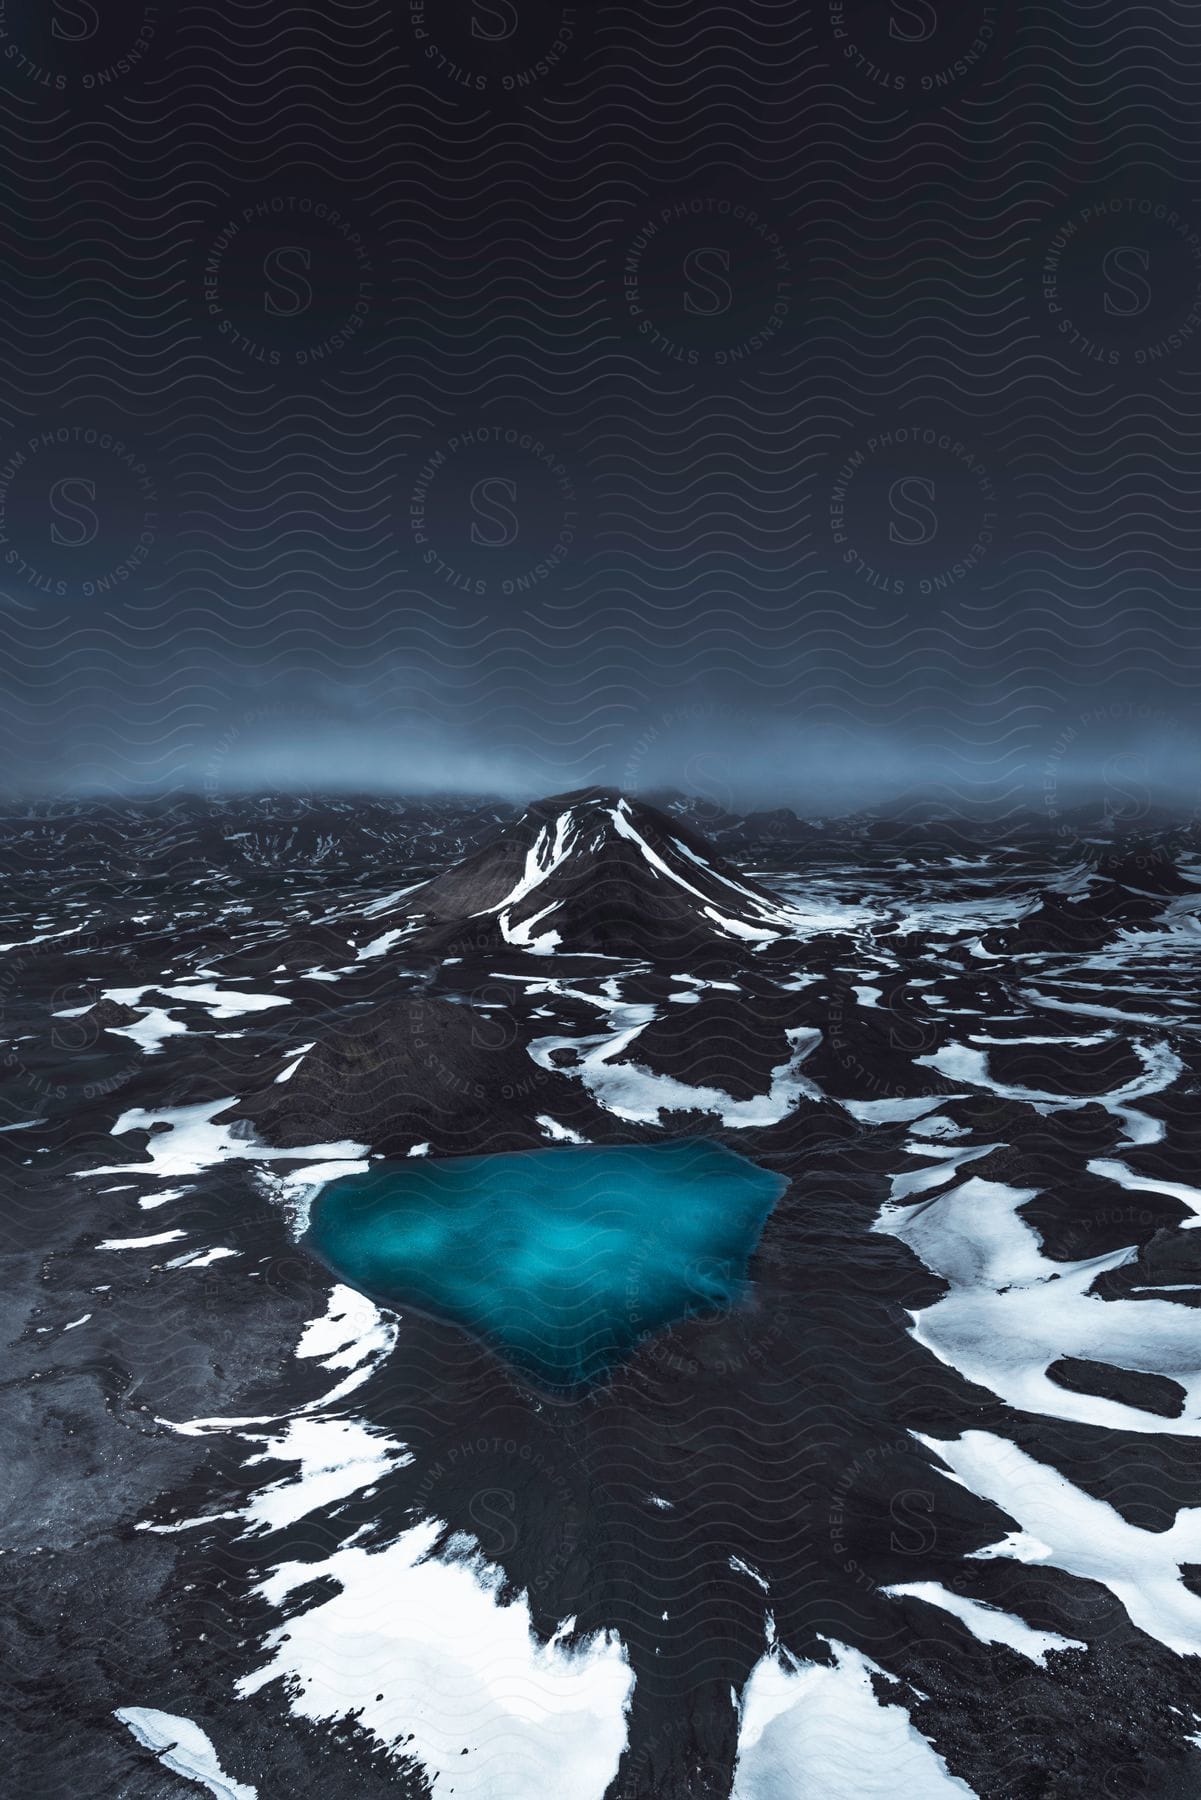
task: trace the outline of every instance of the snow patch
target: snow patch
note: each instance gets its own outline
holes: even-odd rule
[[[361,1156],[352,1160],[331,1160],[280,1173],[261,1171],[257,1177],[257,1184],[261,1192],[281,1207],[287,1217],[292,1236],[298,1240],[307,1229],[312,1206],[322,1187],[330,1182],[366,1172],[370,1165]],[[361,1145],[325,1146],[329,1152],[339,1149],[362,1150]],[[312,1148],[294,1153],[304,1155],[314,1154]]]
[[[987,1644],[999,1643],[1044,1666],[1049,1652],[1071,1649],[1086,1650],[1087,1644],[1052,1633],[1035,1630],[1017,1617],[989,1604],[971,1599],[950,1590],[936,1582],[928,1581],[884,1587],[883,1593],[896,1598],[910,1597],[939,1608],[958,1618],[978,1640]]]
[[[124,1036],[136,1043],[147,1055],[160,1053],[165,1039],[171,1035],[186,1034],[188,1027],[165,1009],[151,1008],[144,1011],[142,1017],[131,1025],[106,1027],[111,1034]]]
[[[1180,1182],[1167,1181],[1141,1175],[1116,1159],[1091,1159],[1087,1165],[1089,1172],[1113,1181],[1129,1191],[1156,1193],[1177,1200],[1190,1209],[1194,1216],[1181,1222],[1181,1229],[1190,1229],[1201,1226],[1201,1188]]]
[[[224,1020],[263,1010],[291,1004],[291,1000],[278,996],[266,996],[219,988],[212,984],[190,983],[157,990],[170,998],[183,1002],[194,1002],[205,1007],[215,1020]]]
[[[94,1176],[131,1173],[162,1179],[195,1174],[214,1164],[231,1161],[307,1163],[277,1177],[261,1176],[263,1189],[288,1207],[297,1236],[306,1227],[309,1207],[322,1183],[365,1170],[366,1146],[351,1142],[278,1149],[261,1143],[244,1120],[216,1124],[216,1116],[236,1103],[232,1096],[215,1101],[155,1111],[136,1108],[123,1113],[112,1128],[112,1135],[165,1123],[170,1129],[150,1136],[146,1148],[151,1162],[106,1166],[88,1172]],[[163,1203],[167,1195],[140,1202],[145,1207]]]
[[[737,1555],[731,1555],[729,1559],[729,1566],[733,1571],[745,1574],[751,1579],[765,1592],[769,1592],[769,1583],[758,1570]]]
[[[1201,1561],[1201,1508],[1181,1508],[1168,1531],[1149,1531],[1130,1524],[1109,1505],[1082,1492],[1057,1471],[1031,1457],[1008,1440],[983,1431],[969,1431],[953,1442],[912,1434],[945,1463],[963,1487],[994,1504],[1018,1522],[1020,1529],[974,1554],[978,1558],[1011,1557],[1028,1564],[1045,1564],[1107,1587],[1139,1628],[1180,1655],[1201,1655],[1201,1600],[1181,1579],[1180,1565]]]
[[[742,1696],[736,1772],[731,1800],[850,1800],[893,1800],[902,1791],[908,1800],[942,1800],[973,1795],[973,1790],[952,1774],[928,1741],[917,1731],[903,1707],[879,1702],[869,1679],[881,1670],[861,1653],[840,1642],[828,1640],[835,1660],[831,1667],[796,1659],[783,1650],[770,1650],[755,1667]]]
[[[1164,1135],[1163,1122],[1137,1110],[1131,1102],[1162,1092],[1183,1072],[1183,1064],[1175,1052],[1164,1043],[1148,1044],[1132,1039],[1131,1048],[1142,1065],[1142,1073],[1110,1093],[1079,1097],[1054,1094],[998,1081],[990,1074],[989,1059],[982,1050],[951,1042],[931,1054],[916,1058],[917,1065],[931,1067],[952,1080],[989,1091],[1001,1098],[1025,1102],[1042,1116],[1100,1105],[1125,1124],[1125,1143],[1132,1146],[1160,1142]]]
[[[274,1080],[275,1085],[286,1083],[292,1078],[303,1059],[315,1047],[312,1042],[299,1047],[296,1051],[290,1053],[295,1057]]]
[[[100,1250],[119,1250],[159,1246],[182,1238],[187,1234],[181,1229],[174,1229],[161,1234],[139,1237],[103,1240],[95,1247]]]
[[[535,1122],[549,1139],[553,1141],[582,1145],[588,1142],[581,1134],[555,1120],[547,1115],[537,1115]]]
[[[278,1531],[317,1511],[326,1509],[375,1484],[394,1469],[412,1463],[414,1457],[386,1434],[356,1419],[318,1416],[292,1416],[278,1435],[258,1438],[265,1448],[247,1459],[246,1467],[272,1462],[297,1464],[297,1473],[257,1491],[246,1508],[247,1533]]]
[[[965,1098],[962,1094],[941,1094],[927,1097],[886,1099],[870,1101],[842,1100],[838,1102],[857,1122],[868,1124],[906,1123],[925,1117],[951,1100]]]
[[[337,1583],[337,1595],[293,1614],[264,1640],[269,1660],[236,1684],[243,1697],[282,1679],[294,1715],[314,1720],[338,1720],[353,1711],[359,1726],[390,1751],[415,1758],[431,1779],[449,1775],[457,1800],[530,1800],[531,1795],[563,1793],[575,1800],[601,1800],[614,1776],[627,1738],[626,1716],[634,1681],[623,1646],[614,1633],[600,1632],[571,1645],[566,1624],[545,1644],[533,1634],[527,1596],[502,1600],[503,1572],[485,1561],[472,1540],[458,1537],[456,1561],[431,1558],[432,1547],[446,1527],[439,1520],[424,1520],[381,1551],[346,1545],[322,1562],[288,1562],[273,1570],[258,1590],[270,1606],[283,1606],[292,1592],[316,1581]]]
[[[1201,1436],[1201,1337],[1191,1311],[1170,1301],[1103,1299],[1088,1292],[1100,1273],[1128,1264],[1138,1253],[1134,1245],[1075,1263],[1046,1258],[1038,1235],[1017,1211],[1037,1193],[974,1177],[946,1194],[906,1208],[886,1206],[872,1229],[901,1238],[931,1271],[950,1283],[949,1294],[913,1315],[912,1335],[940,1360],[1020,1410],[1091,1425],[1158,1435]],[[1047,1368],[1065,1355],[1170,1378],[1186,1390],[1185,1409],[1179,1418],[1162,1417],[1116,1401],[1068,1390],[1049,1380]]]
[[[194,1722],[184,1717],[142,1707],[115,1708],[114,1715],[144,1747],[150,1749],[167,1769],[206,1788],[219,1800],[257,1800],[257,1788],[234,1781],[225,1775],[210,1739]]]
[[[411,930],[411,925],[390,930],[371,940],[356,952],[356,963],[381,957]]]
[[[632,1122],[660,1124],[662,1112],[697,1110],[716,1114],[728,1128],[771,1126],[789,1115],[801,1098],[820,1100],[820,1090],[799,1071],[822,1037],[817,1028],[798,1027],[786,1032],[791,1051],[788,1061],[772,1070],[767,1093],[739,1101],[717,1087],[691,1086],[670,1075],[659,1074],[621,1058],[656,1012],[647,1006],[615,1007],[616,1034],[585,1037],[548,1037],[531,1042],[528,1053],[538,1066],[581,1080],[593,1098],[615,1116]],[[558,1068],[552,1057],[561,1048],[578,1052],[576,1065]]]

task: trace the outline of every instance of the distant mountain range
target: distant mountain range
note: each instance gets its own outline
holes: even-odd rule
[[[500,800],[474,796],[420,798],[342,795],[211,796],[195,794],[160,800],[46,799],[0,805],[0,872],[19,881],[64,869],[98,880],[134,878],[148,880],[238,872],[297,873],[318,869],[354,872],[427,858],[431,872],[490,843],[500,829],[532,817],[556,799],[521,808]],[[1201,848],[1197,821],[1160,809],[1141,810],[1136,819],[1107,814],[1102,803],[1058,810],[1054,820],[1037,811],[965,816],[939,803],[916,799],[883,811],[824,817],[800,816],[789,806],[741,812],[674,790],[632,801],[668,821],[667,830],[701,836],[711,852],[769,858],[777,851],[844,852],[851,845],[861,854],[932,856],[979,853],[1005,843],[1044,846],[1048,859],[1100,858],[1126,840],[1169,841],[1187,850]]]

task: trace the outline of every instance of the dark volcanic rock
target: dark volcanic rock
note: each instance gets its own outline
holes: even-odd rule
[[[1122,929],[1148,929],[1161,917],[1164,902],[1161,895],[1135,891],[1102,877],[1083,874],[1071,891],[1047,891],[1039,907],[1012,928],[984,934],[983,945],[993,953],[1084,952],[1108,945]]]
[[[1144,839],[1125,839],[1103,850],[1094,863],[1098,876],[1130,892],[1169,896],[1201,892],[1178,867],[1173,838],[1148,838]]]
[[[989,949],[1003,953],[1086,951],[1111,943],[1122,930],[1144,931],[1160,925],[1169,903],[1194,894],[1201,909],[1201,887],[1180,867],[1178,834],[1167,833],[1158,837],[1135,838],[1127,836],[1113,842],[1084,845],[1086,860],[1064,874],[1042,895],[1040,904],[1014,927],[986,934],[983,941]]]
[[[605,1116],[595,1109],[580,1085],[551,1070],[538,1069],[488,1014],[467,1005],[420,995],[382,1004],[319,1041],[283,1083],[277,1079],[285,1065],[273,1060],[259,1087],[224,1117],[248,1119],[269,1142],[282,1148],[351,1138],[387,1155],[405,1155],[413,1145],[428,1142],[435,1155],[510,1150],[545,1144],[547,1135],[534,1122],[537,1113],[551,1112],[556,1120],[591,1138],[605,1131]]]
[[[782,811],[742,819],[672,801],[658,811],[597,790],[540,803],[482,848],[488,810],[414,802],[189,804],[139,818],[114,807],[103,841],[30,814],[13,831],[10,871],[49,866],[54,881],[19,904],[0,990],[10,1087],[1,1125],[9,1437],[4,1644],[19,1741],[44,1761],[8,1779],[21,1795],[177,1796],[191,1790],[113,1719],[116,1706],[159,1707],[204,1728],[230,1781],[303,1800],[440,1795],[518,1739],[472,1733],[473,1688],[446,1659],[442,1689],[464,1695],[464,1736],[422,1774],[400,1639],[388,1562],[415,1523],[437,1522],[430,1558],[478,1557],[496,1601],[525,1594],[539,1641],[616,1632],[635,1676],[626,1752],[608,1800],[729,1800],[738,1745],[740,1693],[767,1646],[831,1670],[836,1644],[873,1661],[876,1699],[900,1707],[979,1800],[1089,1800],[1100,1791],[1199,1800],[1198,1657],[1177,1654],[1156,1627],[1192,1642],[1165,1536],[1198,1502],[1199,1461],[1178,1402],[1201,1285],[1201,1231],[1187,1229],[1201,1137],[1186,860],[1147,859],[1132,837],[1073,841],[1082,866],[1047,896],[1055,846],[966,854],[937,816],[809,829]],[[480,1153],[543,1146],[561,1128],[597,1144],[712,1137],[786,1178],[735,1308],[697,1312],[643,1341],[611,1379],[571,1405],[552,1404],[467,1331],[416,1309],[369,1325],[296,1239],[287,1183],[325,1142],[358,1141],[380,1155]],[[1022,1411],[931,1351],[917,1324],[949,1284],[906,1240],[873,1228],[886,1202],[937,1223],[995,1298],[996,1349],[1023,1358],[1027,1312],[1007,1295],[1029,1266],[1009,1212],[1054,1264],[1131,1255],[1090,1283],[1088,1361],[1070,1308],[1045,1353],[1058,1387],[1142,1408],[1141,1431]],[[777,1787],[826,1791],[817,1757],[841,1714],[836,1690],[809,1674],[792,1688],[822,1704],[781,1727]],[[1076,1515],[1046,1503],[1048,1553],[1032,1564],[1002,1550],[1013,1531],[1039,1536],[1042,1485],[1111,1510],[1115,1559],[1077,1557]],[[930,1585],[1080,1645],[1036,1660],[976,1634]],[[299,1719],[290,1675],[243,1693],[239,1684],[312,1631],[294,1666],[328,1681],[335,1719]],[[757,845],[800,901],[794,915],[687,827]],[[945,1473],[964,1434],[986,1434],[1003,1479],[980,1492]],[[1048,942],[1115,945],[1095,963],[1021,956],[1020,905]],[[153,1047],[111,1032],[166,1005],[183,1029]],[[1141,1320],[1153,1376],[1115,1366]],[[981,1196],[977,1218],[951,1196],[976,1178],[1021,1192]],[[370,1717],[381,1689],[401,1710],[395,1742]],[[1161,1588],[1116,1579],[1127,1545]],[[1178,933],[1133,946],[1119,938],[1168,918]],[[347,1636],[313,1614],[345,1592]],[[269,1572],[306,1563],[298,1585],[272,1597]],[[854,1740],[847,1782],[880,1780]],[[94,999],[117,986],[145,989],[136,1009]],[[1040,1281],[1050,1335],[1064,1280]],[[809,1734],[803,1771],[789,1765],[792,1726]],[[204,1117],[218,1100],[233,1131],[210,1134]],[[400,1635],[428,1629],[415,1594]],[[554,1776],[526,1783],[530,1795],[568,1791]],[[773,1106],[746,1105],[784,1071]],[[636,1255],[624,1304],[641,1305]]]
[[[1129,1370],[1085,1359],[1064,1357],[1051,1364],[1046,1371],[1050,1380],[1070,1391],[1110,1400],[1167,1418],[1180,1417],[1188,1396],[1178,1383],[1166,1377]]]
[[[1168,1298],[1175,1304],[1201,1305],[1201,1244],[1196,1231],[1160,1227],[1143,1246],[1137,1258],[1099,1278],[1095,1291],[1105,1297]],[[1137,1233],[1131,1230],[1126,1233],[1133,1240]],[[1141,1196],[1144,1204],[1154,1196]]]
[[[790,1041],[789,1031],[804,1030],[804,1016],[796,996],[764,993],[748,1001],[746,994],[709,990],[698,995],[682,993],[640,1032],[630,1052],[632,1059],[652,1072],[671,1076],[692,1087],[717,1089],[738,1101],[768,1092],[775,1072],[788,1065],[802,1046],[801,1040]]]
[[[105,998],[79,1016],[76,1023],[80,1026],[104,1029],[127,1026],[136,1022],[142,1015],[134,1008]]]

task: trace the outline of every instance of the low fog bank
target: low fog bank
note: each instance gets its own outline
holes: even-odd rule
[[[943,734],[935,741],[872,729],[824,729],[755,718],[702,704],[665,711],[616,742],[586,744],[567,754],[517,733],[506,743],[500,719],[488,733],[440,728],[380,729],[370,724],[249,714],[199,745],[156,755],[101,757],[82,745],[68,745],[37,771],[9,767],[5,800],[72,798],[127,800],[197,795],[213,803],[256,795],[484,798],[517,806],[544,794],[603,784],[650,799],[667,792],[684,792],[715,813],[790,807],[802,816],[833,817],[865,810],[904,810],[912,804],[966,815],[1036,813],[1053,825],[1060,814],[1093,803],[1108,815],[1133,818],[1154,807],[1193,817],[1201,800],[1201,734],[1143,708],[1101,706],[992,745]]]

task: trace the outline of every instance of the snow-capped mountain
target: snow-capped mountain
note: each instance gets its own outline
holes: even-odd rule
[[[542,954],[554,951],[612,953],[682,961],[690,954],[723,946],[757,950],[785,938],[795,920],[791,908],[726,862],[687,826],[655,808],[606,789],[589,789],[547,798],[530,807],[491,844],[409,897],[406,908],[423,929],[419,945],[450,953],[508,947]]]

